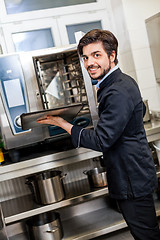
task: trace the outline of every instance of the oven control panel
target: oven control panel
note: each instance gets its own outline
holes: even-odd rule
[[[15,54],[15,55],[0,57],[0,88],[1,96],[5,111],[11,128],[14,135],[24,132],[22,129],[21,124],[20,115],[29,111],[27,94],[24,79],[23,73],[20,60],[19,55]]]

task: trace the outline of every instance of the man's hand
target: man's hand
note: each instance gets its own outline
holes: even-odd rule
[[[47,124],[54,125],[60,127],[65,130],[71,135],[71,130],[73,126],[73,125],[68,122],[62,118],[58,116],[55,116],[47,115],[42,118],[37,119],[37,123],[43,124]]]

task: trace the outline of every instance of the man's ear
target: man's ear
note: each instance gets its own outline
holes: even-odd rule
[[[112,64],[113,63],[115,59],[116,55],[115,51],[113,50],[110,56],[110,60]]]

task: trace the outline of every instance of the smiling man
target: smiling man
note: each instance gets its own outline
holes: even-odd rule
[[[102,42],[96,42],[98,43],[93,43],[83,47],[83,53],[82,57],[84,62],[84,65],[88,72],[90,76],[93,80],[101,80],[115,65],[114,61],[115,57],[115,52],[113,51],[110,56],[110,59],[108,56],[103,47]],[[96,52],[95,50],[96,48]]]
[[[94,80],[98,80],[97,89],[97,98],[99,103],[98,108],[99,119],[95,130],[87,129],[72,125],[60,117],[46,116],[46,119],[37,121],[42,124],[52,124],[60,127],[66,130],[71,135],[73,143],[75,147],[84,147],[103,152],[104,165],[107,170],[107,176],[109,192],[110,196],[117,200],[123,216],[127,223],[131,233],[136,240],[160,240],[160,233],[156,217],[155,208],[152,194],[157,185],[157,181],[155,168],[151,153],[147,141],[143,122],[144,106],[138,86],[134,79],[122,72],[118,66],[117,54],[118,42],[116,38],[110,31],[96,29],[87,33],[80,41],[78,47],[78,52],[82,59],[90,77]]]

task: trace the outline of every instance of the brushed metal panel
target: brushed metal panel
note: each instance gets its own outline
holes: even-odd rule
[[[52,115],[57,116],[57,115],[62,117],[63,118],[68,121],[72,121],[77,115],[79,112],[83,107],[83,105],[81,104],[72,104],[72,105],[64,107],[52,109],[40,111],[33,112],[27,113],[25,113],[21,115],[22,129],[25,130],[32,128],[38,127],[42,127],[43,126],[35,121],[40,118],[42,119],[45,118],[46,115]]]

